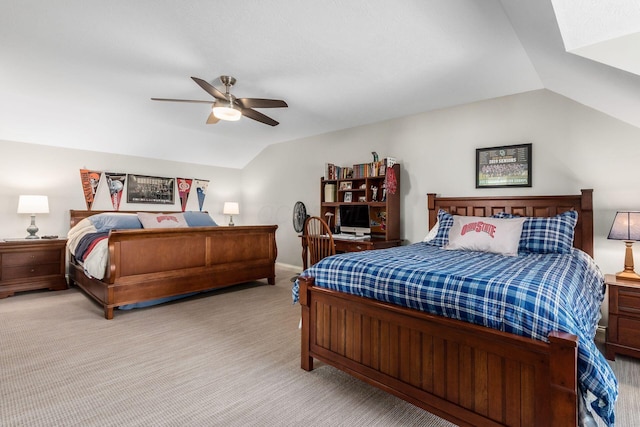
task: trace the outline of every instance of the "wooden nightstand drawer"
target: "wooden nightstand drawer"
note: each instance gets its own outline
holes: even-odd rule
[[[44,276],[60,274],[60,263],[50,263],[48,264],[27,265],[7,267],[3,267],[1,271],[1,280],[8,280],[32,278]]]
[[[66,249],[66,239],[10,239],[8,240],[0,240],[0,298],[5,298],[17,292],[41,289],[60,290],[67,288],[65,273]]]
[[[618,312],[622,313],[626,313],[635,314],[640,318],[640,289],[627,289],[623,288],[618,290],[618,295],[617,302]]]
[[[625,346],[636,348],[640,348],[640,320],[637,320],[624,317],[618,317],[618,343]]]
[[[8,253],[2,254],[2,265],[4,268],[14,266],[30,266],[45,263],[59,263],[61,258],[61,250],[45,250],[43,251],[34,251],[24,252]]]
[[[619,280],[613,275],[605,275],[605,279],[609,292],[609,319],[606,336],[606,357],[611,360],[615,360],[615,354],[623,354],[640,358],[640,282],[627,280]]]

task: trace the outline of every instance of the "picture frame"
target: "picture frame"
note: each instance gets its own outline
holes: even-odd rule
[[[160,204],[175,204],[175,178],[160,177],[140,175],[127,174],[127,203]]]
[[[340,185],[339,189],[342,190],[347,190],[352,189],[352,182],[350,181],[342,181],[341,183],[340,181]]]
[[[514,145],[502,146],[476,149],[476,188],[526,187],[532,187],[532,143],[525,143]]]
[[[352,202],[352,192],[345,192],[344,195],[344,202]]]

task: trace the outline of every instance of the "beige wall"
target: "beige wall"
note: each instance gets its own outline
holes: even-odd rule
[[[608,241],[606,237],[616,209],[640,209],[640,129],[634,127],[546,90],[540,90],[426,113],[271,146],[266,149],[243,170],[243,189],[246,221],[278,224],[278,262],[301,266],[300,245],[292,226],[291,217],[294,203],[299,200],[305,203],[310,214],[319,213],[319,180],[326,162],[346,165],[370,161],[374,149],[381,156],[394,156],[402,163],[402,236],[408,243],[422,240],[427,231],[426,194],[431,191],[443,195],[484,196],[498,194],[573,194],[584,188],[594,188],[595,244],[595,258],[604,272],[614,272],[622,269],[624,254],[622,242]],[[475,148],[514,144],[526,142],[533,143],[533,187],[514,189],[475,189]]]
[[[43,194],[49,197],[50,213],[37,215],[36,222],[40,230],[39,235],[67,235],[70,209],[86,209],[79,173],[80,168],[102,171],[130,173],[155,176],[193,178],[211,180],[202,210],[208,210],[215,220],[224,224],[229,221],[221,214],[224,201],[241,199],[241,171],[236,169],[220,168],[126,156],[5,141],[0,141],[0,213],[2,217],[0,224],[0,238],[27,236],[26,229],[30,222],[30,215],[17,215],[18,196],[22,194]],[[127,204],[125,193],[119,210],[158,210],[177,211],[181,210],[178,194],[175,205]],[[104,177],[98,189],[93,209],[113,209]],[[199,210],[195,189],[188,199],[187,210]],[[242,223],[242,218],[238,217],[236,222]]]
[[[78,169],[85,167],[98,170],[175,177],[191,177],[211,180],[204,206],[221,225],[229,221],[221,213],[224,201],[239,200],[241,214],[233,220],[238,224],[277,224],[278,262],[301,268],[300,243],[292,225],[292,208],[296,201],[304,201],[310,214],[319,213],[319,182],[326,162],[347,165],[371,161],[371,151],[377,151],[379,155],[396,157],[402,163],[401,186],[402,207],[401,234],[407,243],[420,241],[427,231],[426,193],[433,192],[444,195],[545,194],[573,194],[584,188],[594,188],[595,259],[603,272],[610,273],[623,269],[624,243],[605,239],[616,210],[640,208],[640,129],[584,106],[547,90],[540,90],[411,116],[270,146],[259,155],[243,170],[220,168],[4,141],[0,141],[0,211],[3,219],[0,223],[0,237],[19,237],[26,234],[29,216],[16,214],[18,195],[23,194],[44,194],[49,195],[51,214],[37,216],[41,234],[65,235],[68,230],[68,209],[85,209]],[[533,143],[533,188],[475,190],[475,148],[525,143]],[[110,209],[110,200],[103,182],[94,209]],[[125,205],[121,209],[151,209],[154,205]],[[193,193],[188,209],[197,209],[197,200]],[[636,245],[636,262],[640,271],[640,245]],[[180,210],[177,202],[172,210]]]

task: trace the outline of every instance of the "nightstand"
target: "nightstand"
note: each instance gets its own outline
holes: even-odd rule
[[[67,284],[65,279],[66,239],[9,239],[0,241],[0,298],[11,296],[16,292],[40,289],[60,290],[67,289]]]
[[[605,275],[605,281],[609,290],[609,318],[606,336],[606,350],[605,355],[607,359],[615,360],[615,354],[622,354],[635,357],[640,359],[640,282],[625,280],[619,280],[613,274]]]

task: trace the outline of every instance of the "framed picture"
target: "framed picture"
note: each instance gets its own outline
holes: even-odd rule
[[[147,176],[127,174],[127,203],[134,203],[163,204],[174,204],[174,196],[175,178],[171,178]]]
[[[345,192],[344,195],[344,202],[352,202],[352,192]]]
[[[350,181],[341,181],[339,189],[342,190],[347,190],[352,189],[352,182]]]
[[[476,188],[519,187],[532,187],[532,143],[525,144],[476,149]]]

